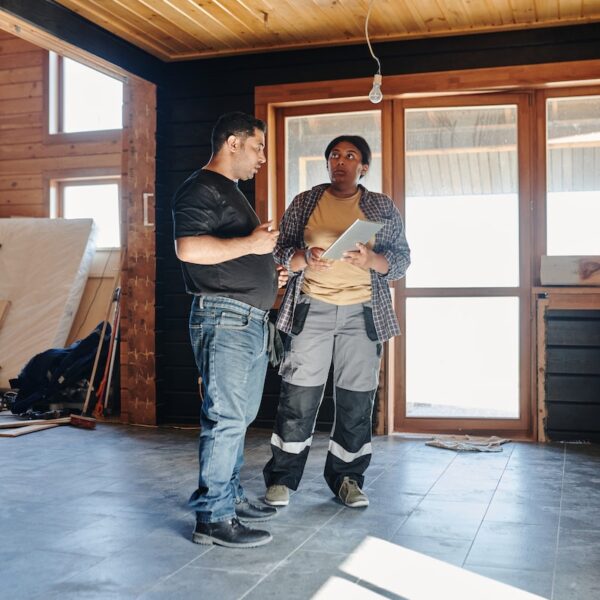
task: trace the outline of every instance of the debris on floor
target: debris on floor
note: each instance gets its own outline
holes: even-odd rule
[[[437,435],[432,439],[426,442],[426,445],[457,451],[499,452],[503,451],[501,445],[510,441],[509,439],[502,438],[495,436],[490,436],[452,435]]]

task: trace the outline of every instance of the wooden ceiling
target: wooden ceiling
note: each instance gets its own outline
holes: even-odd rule
[[[358,43],[365,41],[365,19],[371,0],[55,0],[60,4],[156,56],[167,61],[272,50]],[[600,20],[600,0],[374,0],[369,25],[371,41],[384,41],[513,29],[587,23]]]

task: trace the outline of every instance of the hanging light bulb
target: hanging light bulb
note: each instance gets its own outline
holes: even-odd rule
[[[381,89],[382,82],[381,65],[379,60],[372,50],[368,32],[368,23],[372,8],[375,0],[370,0],[369,6],[365,22],[365,35],[369,51],[371,55],[377,64],[377,71],[373,79],[373,85],[368,97],[372,103],[376,104],[382,101],[383,97]]]
[[[383,95],[381,90],[382,76],[378,73],[374,75],[372,88],[368,96],[369,100],[374,104],[377,104],[382,101]]]

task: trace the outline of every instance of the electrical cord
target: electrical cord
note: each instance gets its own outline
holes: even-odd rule
[[[381,66],[380,61],[373,51],[369,37],[368,30],[368,26],[369,20],[373,6],[376,0],[370,0],[366,18],[365,23],[365,35],[369,51],[371,55],[376,62],[378,67],[377,72],[378,75],[381,75]]]

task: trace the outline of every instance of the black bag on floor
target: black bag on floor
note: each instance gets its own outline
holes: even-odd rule
[[[47,410],[50,404],[72,399],[72,391],[86,386],[90,378],[104,323],[102,321],[87,338],[76,341],[67,348],[46,350],[30,359],[16,379],[10,380],[11,388],[19,390],[10,408],[13,414],[21,414],[31,408],[38,410]],[[110,345],[111,327],[107,322],[96,375],[95,388],[102,376]]]

